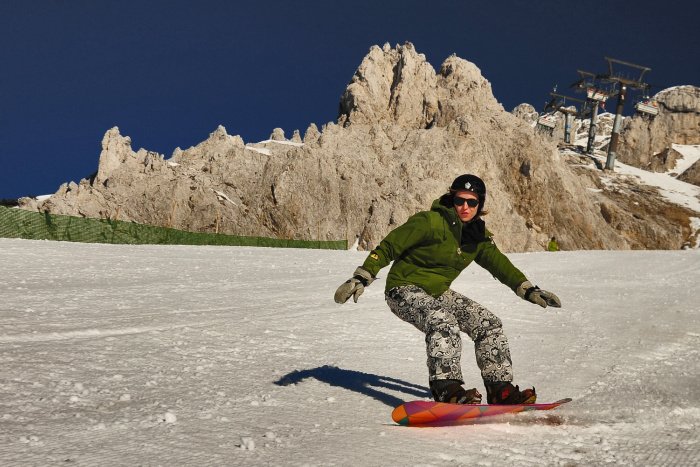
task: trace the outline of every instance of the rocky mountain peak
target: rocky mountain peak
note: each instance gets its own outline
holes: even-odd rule
[[[653,98],[661,105],[660,112],[681,113],[696,113],[700,114],[700,87],[689,85],[683,85],[665,89],[656,94]]]
[[[413,128],[424,128],[433,118],[436,108],[436,73],[423,54],[418,54],[411,42],[393,48],[372,46],[353,76],[340,101],[339,119],[347,124],[372,124],[380,122],[389,122]]]
[[[192,156],[201,154],[210,157],[225,154],[229,151],[244,147],[243,139],[239,135],[232,136],[228,134],[226,129],[223,125],[219,125],[209,136],[207,139],[195,146],[184,150],[176,150],[171,157],[171,161],[179,163],[185,159]]]
[[[187,150],[176,150],[170,160],[143,149],[133,153],[130,139],[121,135],[115,126],[105,134],[96,178],[64,185],[47,201],[23,199],[21,208],[71,215],[125,220],[192,231],[296,239],[345,240],[367,250],[413,213],[430,208],[432,200],[444,194],[452,178],[463,173],[478,173],[489,187],[487,223],[504,251],[528,251],[542,249],[553,234],[564,249],[680,248],[690,233],[685,212],[663,217],[668,210],[640,204],[636,192],[629,196],[617,191],[607,195],[596,171],[581,169],[579,160],[570,165],[551,140],[535,132],[532,126],[504,110],[493,95],[491,85],[475,64],[454,55],[445,59],[438,73],[410,43],[395,46],[371,47],[341,96],[338,123],[310,124],[302,139],[298,131],[288,141],[281,127],[273,130],[269,141],[245,144],[240,136],[230,136],[221,125],[205,140]],[[659,195],[650,190],[642,201],[652,204]]]
[[[407,128],[422,129],[434,126],[446,126],[462,116],[476,111],[477,107],[495,110],[503,110],[493,96],[490,83],[483,77],[479,68],[471,62],[452,55],[444,61],[438,74],[427,61],[424,55],[417,52],[411,42],[394,48],[373,46],[358,68],[341,99],[339,121],[346,124],[370,124],[390,122]]]
[[[281,128],[274,128],[269,138],[270,140],[277,141],[285,141],[286,139],[284,130]]]
[[[523,120],[530,125],[533,126],[535,125],[538,119],[539,114],[535,107],[530,104],[526,103],[522,103],[515,107],[512,111],[513,115]]]
[[[134,153],[131,147],[131,138],[120,134],[119,128],[116,126],[107,131],[102,140],[102,150],[99,157],[98,170],[94,180],[98,183],[104,183],[111,175],[116,170]]]
[[[664,159],[673,144],[690,145],[700,144],[700,87],[685,85],[665,89],[656,94],[653,98],[659,105],[659,114],[652,118],[644,115],[636,115],[625,120],[621,134],[619,156],[621,161],[638,167],[663,171],[667,169],[666,164],[660,164],[653,160],[659,157]]]

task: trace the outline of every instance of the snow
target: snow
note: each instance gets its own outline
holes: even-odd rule
[[[700,232],[700,218],[696,217],[691,217],[689,218],[690,222],[690,226],[693,232],[698,233],[696,232]],[[700,248],[700,236],[696,236],[694,245],[691,245],[692,248]]]
[[[235,206],[237,206],[237,203],[236,203],[229,198],[226,194],[222,192],[217,190],[213,190],[219,199],[220,200],[225,200],[229,202]]]
[[[689,208],[700,213],[700,187],[677,179],[673,176],[667,173],[651,172],[628,165],[616,160],[615,165],[614,172],[602,172],[601,180],[607,187],[612,188],[616,186],[619,176],[631,176],[638,179],[637,183],[641,183],[657,188],[662,197],[672,203]],[[596,151],[591,157],[599,161],[600,164],[604,166],[607,158],[601,151]],[[564,154],[575,155],[579,154],[569,151]],[[592,164],[589,168],[597,170]]]
[[[700,212],[700,187],[695,185],[678,180],[666,173],[649,172],[635,167],[616,162],[615,169],[620,174],[632,175],[638,178],[643,184],[659,187],[659,191],[662,196],[672,203],[687,207],[697,212]]]
[[[285,140],[277,140],[270,139],[266,140],[263,140],[256,144],[274,143],[277,144],[288,145],[298,147],[303,147],[304,143]]]
[[[676,151],[681,154],[682,158],[676,160],[675,166],[667,172],[671,173],[680,174],[684,172],[699,160],[700,160],[700,145],[686,145],[672,144],[671,147]]]
[[[607,190],[614,190],[619,188],[624,177],[635,177],[635,183],[640,183],[657,188],[661,196],[670,202],[693,210],[700,213],[700,187],[680,180],[670,173],[649,172],[620,162],[616,159],[614,172],[601,172],[600,179]],[[689,247],[700,248],[700,221],[695,217],[690,217],[691,237],[695,236],[695,244]],[[591,158],[597,160],[601,167],[605,165],[607,156],[601,151],[595,151]],[[696,154],[692,146],[681,147],[686,162]],[[578,158],[579,153],[569,150],[563,150],[562,154]],[[582,166],[592,170],[598,170],[594,164]],[[592,193],[597,189],[588,188]]]
[[[254,144],[264,144],[271,143],[291,146],[298,147],[303,147],[305,144],[296,142],[284,140],[277,140],[267,139],[269,140],[264,140],[257,143],[251,143]],[[257,152],[264,155],[271,156],[273,153],[271,149],[264,147],[258,147],[247,144],[245,147],[246,149]]]
[[[272,155],[272,151],[270,149],[266,148],[259,148],[248,145],[247,146],[246,144],[245,149],[259,153],[265,155],[270,156]]]
[[[394,406],[404,400],[428,397],[423,335],[391,314],[383,299],[384,271],[355,304],[336,305],[332,298],[334,291],[366,257],[364,252],[231,247],[99,245],[0,238],[0,364],[0,465],[243,465],[699,465],[700,371],[700,251],[589,251],[508,255],[533,282],[560,295],[562,309],[543,309],[523,301],[474,264],[452,285],[501,316],[510,342],[518,385],[535,386],[542,402],[571,396],[574,401],[553,411],[500,416],[456,427],[420,429],[395,426],[389,417]],[[483,390],[466,335],[463,367],[468,383]]]
[[[611,137],[611,133],[613,122],[615,118],[615,114],[608,112],[600,112],[597,117],[597,131],[594,140],[594,147],[603,147],[608,143]],[[584,119],[576,119],[574,127],[578,129],[573,135],[574,141],[574,145],[586,147],[588,142],[590,123],[590,118]],[[623,116],[621,122],[622,125],[627,117]],[[604,131],[602,127],[607,127],[610,129]]]

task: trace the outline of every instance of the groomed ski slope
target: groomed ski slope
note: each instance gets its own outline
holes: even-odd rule
[[[533,282],[560,295],[564,308],[544,310],[521,300],[474,264],[453,285],[502,317],[510,341],[518,385],[536,385],[541,402],[573,397],[574,401],[551,412],[536,412],[492,418],[464,426],[421,429],[395,426],[389,418],[393,407],[401,401],[428,396],[423,335],[391,314],[383,300],[383,279],[376,281],[355,304],[336,305],[331,296],[366,255],[359,252],[253,248],[103,245],[0,239],[0,465],[371,465],[698,465],[700,461],[700,293],[700,251],[601,251],[517,254],[509,255]],[[467,337],[462,365],[469,383],[482,389]]]

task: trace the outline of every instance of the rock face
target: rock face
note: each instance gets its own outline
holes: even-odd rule
[[[694,86],[678,86],[661,91],[653,97],[659,104],[659,114],[652,119],[648,117],[639,115],[626,119],[621,134],[620,145],[618,153],[620,161],[639,167],[659,171],[666,171],[669,167],[653,159],[669,159],[661,153],[669,150],[673,143],[677,144],[688,145],[700,144],[700,87]]]
[[[607,151],[607,148],[614,123],[615,114],[604,112],[598,115],[596,121],[596,135],[594,145],[594,149],[603,150]],[[586,147],[590,129],[590,118],[586,119],[577,119],[576,134],[576,139],[579,145]],[[623,117],[623,123],[625,118]]]
[[[687,169],[681,173],[678,177],[679,180],[699,186],[700,186],[700,160],[699,160],[693,164]]]
[[[383,49],[372,47],[353,77],[341,99],[339,121],[347,127],[353,125],[392,124],[409,129],[427,129],[435,127],[445,127],[470,115],[503,113],[503,108],[493,96],[490,84],[474,64],[452,55],[443,64],[437,74],[422,54],[417,53],[411,43],[393,49],[386,43]]]
[[[548,137],[550,141],[556,142],[565,140],[566,126],[566,117],[562,112],[548,113],[542,116],[553,120],[554,128],[550,129],[537,123],[541,123],[540,116],[535,107],[527,103],[522,103],[515,107],[511,113],[527,123],[543,136]],[[580,129],[581,121],[571,116],[569,120],[570,130],[569,128],[571,143],[573,144]],[[575,106],[567,108],[575,111]]]
[[[539,115],[535,107],[530,104],[526,103],[522,103],[515,107],[512,111],[513,115],[523,120],[530,125],[534,127],[536,125]]]
[[[417,211],[430,208],[431,201],[444,193],[454,177],[466,172],[478,174],[487,182],[487,223],[504,251],[541,251],[553,234],[564,249],[680,248],[688,234],[687,216],[678,215],[673,222],[659,216],[637,219],[625,205],[634,203],[634,193],[601,194],[604,186],[596,172],[572,168],[549,139],[537,134],[528,123],[504,110],[493,96],[491,86],[474,64],[455,56],[448,57],[437,72],[410,43],[394,47],[372,47],[341,97],[338,122],[325,124],[320,130],[312,123],[302,137],[297,133],[288,141],[281,129],[275,129],[267,142],[245,144],[239,136],[230,136],[221,125],[203,143],[185,150],[176,149],[170,159],[143,149],[133,152],[129,140],[114,127],[106,133],[97,173],[93,179],[64,185],[44,203],[23,199],[23,208],[62,214],[114,218],[193,231],[303,239],[358,241],[360,248],[371,249],[389,232]]]

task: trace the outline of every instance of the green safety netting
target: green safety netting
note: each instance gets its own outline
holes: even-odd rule
[[[218,245],[326,249],[342,250],[347,248],[347,241],[321,241],[293,240],[192,232],[108,219],[94,219],[35,212],[0,206],[0,237],[67,241],[92,243],[136,244]]]

